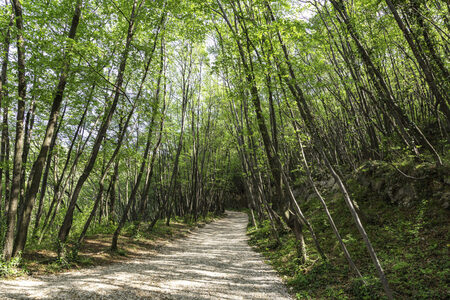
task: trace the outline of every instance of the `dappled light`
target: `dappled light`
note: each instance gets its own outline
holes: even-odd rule
[[[143,257],[118,264],[70,272],[56,276],[43,276],[31,279],[20,279],[13,281],[0,281],[0,297],[44,299],[94,299],[98,298],[129,299],[290,299],[285,287],[270,266],[263,262],[262,257],[248,246],[246,232],[248,218],[244,213],[229,212],[227,217],[192,232],[188,238],[170,243],[161,249],[160,253],[152,257]]]
[[[450,6],[439,0],[0,0],[0,279],[15,279],[24,286],[2,280],[2,293],[13,298],[84,298],[275,299],[287,298],[285,288],[296,299],[449,299],[450,163]],[[222,217],[226,210],[241,211],[190,234],[190,230]],[[261,257],[247,246],[245,213],[248,217],[248,240]],[[260,259],[266,258],[283,282]]]

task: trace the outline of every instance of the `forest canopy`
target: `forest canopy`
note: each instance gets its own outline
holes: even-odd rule
[[[450,127],[449,74],[449,4],[438,0],[297,0],[59,0],[33,1],[5,0],[0,5],[0,53],[1,71],[0,92],[1,124],[0,171],[0,245],[5,262],[21,254],[29,244],[51,243],[61,259],[67,257],[68,244],[78,248],[95,224],[113,224],[112,249],[117,250],[117,239],[126,224],[132,223],[139,229],[142,222],[151,229],[158,220],[176,217],[193,220],[231,208],[247,208],[253,225],[268,221],[271,240],[280,242],[279,230],[294,233],[299,256],[304,263],[310,250],[321,260],[328,260],[304,197],[312,193],[317,201],[317,210],[331,230],[353,275],[362,277],[333,219],[336,214],[329,210],[328,193],[339,194],[339,201],[344,204],[387,297],[394,297],[383,268],[364,226],[368,216],[358,205],[358,194],[352,187],[363,183],[351,175],[363,170],[389,168],[393,177],[417,182],[421,177],[441,182],[434,195],[447,214]],[[408,172],[426,164],[430,173]],[[304,230],[312,250],[305,246]],[[390,183],[386,180],[378,187],[378,191]]]

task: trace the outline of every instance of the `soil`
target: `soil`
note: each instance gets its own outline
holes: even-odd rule
[[[18,278],[14,280],[0,280],[0,299],[195,299],[292,299],[283,283],[270,266],[264,262],[262,256],[254,251],[248,244],[248,239],[246,235],[247,217],[244,213],[229,212],[227,217],[198,229],[191,233],[188,237],[172,241],[160,248],[156,248],[149,252],[142,251],[131,259],[111,264],[58,274]]]

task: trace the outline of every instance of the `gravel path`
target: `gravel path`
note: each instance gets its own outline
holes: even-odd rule
[[[272,299],[276,300],[291,299],[285,287],[271,267],[264,263],[262,257],[248,246],[246,234],[247,217],[244,213],[228,212],[228,217],[207,225],[195,231],[186,238],[177,240],[163,247],[156,256],[131,260],[126,262],[50,276],[46,276],[5,281],[0,281],[0,299],[192,299]]]

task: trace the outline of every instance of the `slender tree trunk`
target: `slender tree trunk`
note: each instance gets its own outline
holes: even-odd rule
[[[166,195],[166,199],[164,204],[166,208],[166,225],[169,227],[172,210],[172,205],[174,201],[177,181],[178,175],[178,170],[179,160],[183,146],[184,127],[187,106],[191,92],[191,88],[190,84],[192,68],[193,61],[192,56],[192,46],[189,46],[189,62],[184,61],[182,68],[182,99],[181,122],[180,126],[181,130],[178,140],[177,150],[173,166],[172,171],[171,177],[169,185],[169,189]]]
[[[117,249],[117,243],[118,237],[123,226],[126,220],[126,217],[131,206],[134,204],[136,196],[145,168],[148,157],[153,129],[154,121],[158,110],[159,98],[159,84],[161,76],[159,76],[158,85],[157,91],[155,99],[157,105],[153,105],[152,119],[150,124],[147,138],[147,142],[144,154],[140,169],[134,184],[127,206],[115,232],[114,232],[111,249],[115,252]],[[152,50],[150,56],[146,65],[144,75],[141,82],[138,93],[136,97],[136,104],[139,99],[142,92],[143,88],[149,69],[157,43],[158,37],[159,32],[164,23],[166,14],[167,13],[163,12],[160,23],[156,34],[154,38],[154,42]],[[128,125],[130,117],[127,121],[126,125]],[[121,145],[121,141],[118,146]],[[131,114],[128,116],[131,117]]]
[[[394,98],[380,70],[374,63],[371,57],[360,41],[359,34],[355,29],[349,17],[343,0],[330,0],[346,27],[349,33],[356,45],[362,60],[365,65],[379,95],[379,99],[385,104],[391,114],[397,122],[397,128],[402,136],[412,148],[415,154],[419,154],[418,150],[416,146],[415,138],[419,139],[422,145],[428,148],[432,154],[436,157],[436,162],[440,165],[442,165],[441,158],[434,148],[416,125],[410,120],[399,106],[395,103]]]
[[[23,214],[21,221],[18,225],[18,232],[15,243],[15,253],[23,251],[26,241],[32,210],[34,206],[44,167],[47,159],[48,153],[54,133],[59,114],[60,108],[63,98],[63,96],[67,81],[70,64],[70,53],[71,49],[70,42],[66,49],[64,64],[61,71],[59,81],[53,101],[52,107],[43,142],[37,158],[32,168],[31,173],[32,178],[30,186],[28,187],[24,201],[24,207]],[[81,15],[82,0],[77,0],[75,8],[75,12],[73,16],[68,38],[72,40],[74,39]]]
[[[406,40],[412,51],[423,73],[428,85],[436,100],[437,104],[442,112],[445,116],[447,121],[447,127],[450,127],[450,110],[445,99],[445,95],[442,95],[435,80],[435,75],[434,75],[425,55],[422,55],[414,41],[411,33],[405,25],[403,21],[398,13],[396,8],[391,0],[385,0],[387,4],[389,9],[393,15]]]
[[[157,85],[155,94],[155,98],[157,102],[159,108],[160,99],[159,101],[161,90],[161,83],[164,77],[163,87],[162,104],[163,105],[162,110],[161,117],[159,125],[158,137],[154,145],[152,150],[150,162],[147,167],[146,178],[144,186],[143,191],[140,198],[139,210],[136,222],[136,230],[139,230],[140,224],[143,219],[147,214],[146,209],[148,202],[149,195],[151,183],[154,171],[154,164],[156,159],[156,155],[161,143],[164,126],[166,111],[166,91],[167,87],[166,82],[165,47],[164,34],[161,38],[160,51],[160,57],[159,72],[157,81]],[[161,21],[161,28],[164,28],[164,18]],[[156,117],[156,115],[152,115],[152,119]],[[155,39],[155,46],[156,44],[156,37]]]
[[[382,267],[379,261],[368,236],[360,220],[359,216],[347,191],[340,177],[334,169],[327,156],[324,150],[325,148],[321,136],[314,126],[314,122],[302,90],[296,83],[294,88],[292,82],[288,82],[291,91],[296,99],[298,106],[313,142],[315,143],[316,150],[323,158],[327,167],[342,191],[344,198],[359,231],[365,243],[367,249],[377,270],[381,282],[388,298],[393,300],[393,295]],[[293,82],[296,82],[295,75],[290,62],[287,50],[284,44],[283,40],[279,31],[276,32],[280,43],[282,46],[286,64],[288,65],[290,75]],[[267,8],[272,22],[275,21],[272,11],[268,2],[265,2]],[[336,2],[332,0],[333,4]]]
[[[82,174],[78,180],[69,203],[69,204],[63,223],[60,228],[58,235],[58,257],[64,257],[64,245],[72,225],[74,211],[79,195],[84,184],[91,172],[95,164],[100,147],[115,111],[120,98],[122,94],[122,90],[125,68],[126,66],[131,43],[134,33],[136,15],[144,0],[141,1],[138,7],[138,0],[134,0],[131,15],[129,19],[129,23],[124,51],[123,51],[115,85],[114,98],[111,104],[105,112],[103,120],[99,130],[88,161],[84,169]]]
[[[13,0],[12,3],[16,18],[17,36],[18,81],[18,103],[17,110],[16,133],[13,170],[13,176],[11,186],[11,195],[9,201],[9,205],[7,219],[7,227],[3,252],[3,256],[6,261],[10,260],[12,256],[14,240],[15,223],[19,198],[21,178],[22,168],[22,159],[24,147],[24,140],[25,136],[24,131],[24,118],[25,112],[26,90],[25,57],[25,45],[23,35],[24,28],[23,25],[22,6],[19,0]]]
[[[104,186],[104,182],[107,176],[109,170],[114,161],[118,165],[120,161],[116,160],[116,159],[122,146],[124,138],[128,129],[130,121],[136,108],[139,101],[140,94],[139,92],[123,126],[120,126],[119,132],[119,136],[116,147],[112,155],[106,164],[103,170],[101,178],[99,182],[99,188],[97,196],[93,207],[89,216],[85,223],[83,230],[78,239],[76,248],[80,246],[84,239],[91,222],[95,216],[98,207],[101,203],[103,199]],[[144,76],[143,83],[144,81],[148,70],[147,66],[146,72]],[[99,217],[99,224],[101,221],[101,214]]]
[[[137,178],[132,189],[127,205],[125,209],[117,227],[113,235],[111,247],[111,251],[117,251],[117,246],[118,238],[122,228],[125,224],[127,217],[127,215],[131,207],[134,203],[136,198],[137,191],[139,187],[141,180],[145,170],[145,166],[147,165],[147,161],[150,149],[151,141],[153,130],[153,119],[156,114],[156,108],[153,114],[152,122],[149,126],[146,146],[140,168],[138,173]]]
[[[141,200],[141,204],[140,213],[137,226],[139,226],[143,218],[147,214],[143,210],[144,203],[148,203],[149,191],[150,191],[151,183],[154,171],[154,166],[156,159],[158,150],[161,144],[162,137],[164,126],[165,115],[166,111],[165,92],[165,88],[164,86],[163,107],[162,114],[160,124],[158,136],[156,143],[153,148],[151,156],[151,160],[148,168],[147,181],[144,187],[144,190],[142,194]]]
[[[46,161],[44,173],[43,175],[39,199],[38,209],[36,213],[34,226],[33,233],[33,237],[36,237],[42,215],[44,203],[44,199],[46,194],[47,189],[48,177],[50,172],[51,160],[53,153],[52,153],[55,146],[59,130],[61,127],[62,122],[65,112],[65,108],[63,113],[59,124],[58,124],[54,135],[53,135],[48,154]],[[55,166],[56,169],[56,163]]]
[[[95,129],[97,123],[100,117],[100,114],[94,124],[93,129],[89,133],[83,144],[81,140],[76,153],[75,158],[69,171],[68,177],[64,178],[67,169],[71,159],[71,154],[76,144],[77,139],[80,134],[83,135],[81,129],[85,120],[92,98],[95,87],[95,84],[92,88],[82,116],[78,124],[78,126],[72,139],[66,157],[66,161],[59,177],[55,176],[55,184],[52,201],[44,219],[42,229],[38,241],[39,245],[40,244],[46,232],[52,225],[55,217],[65,193],[70,178],[71,178],[75,171],[78,161]]]
[[[36,103],[36,95],[33,95],[29,109],[26,115],[25,122],[25,129],[24,148],[22,158],[22,170],[20,188],[18,217],[17,226],[19,227],[22,221],[24,209],[25,191],[29,185],[29,181],[25,179],[27,178],[26,168],[28,161],[28,157],[30,149],[30,144],[33,132],[35,119]],[[36,86],[36,76],[33,81],[32,91]],[[29,178],[33,175],[30,171]],[[13,250],[13,257],[15,254],[15,250]]]
[[[11,13],[9,23],[5,34],[4,47],[2,54],[2,66],[0,76],[0,111],[3,106],[3,117],[0,152],[0,218],[3,213],[2,208],[3,193],[5,195],[4,208],[6,216],[8,209],[8,200],[9,168],[6,166],[9,165],[9,144],[8,121],[8,102],[6,100],[8,93],[6,88],[7,80],[7,72],[9,61],[10,39],[11,28],[14,24],[14,13]],[[3,191],[3,174],[5,174],[5,191]]]
[[[330,224],[348,262],[351,269],[358,277],[363,278],[360,272],[356,266],[341,237],[339,232],[329,211],[326,203],[316,185],[312,177],[310,168],[308,163],[306,157],[304,149],[303,144],[298,133],[299,129],[294,121],[293,123],[294,129],[295,129],[302,156],[302,160],[305,167],[306,172],[309,182],[315,193],[318,197],[324,209]],[[290,110],[292,119],[294,117],[292,112]]]
[[[114,166],[114,171],[112,180],[111,184],[110,195],[109,216],[110,221],[115,222],[115,218],[116,212],[115,214],[116,206],[116,194],[118,182],[119,168],[119,162],[117,159]]]

